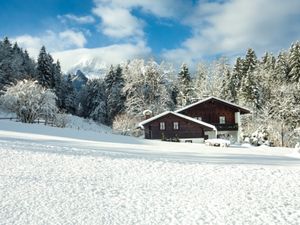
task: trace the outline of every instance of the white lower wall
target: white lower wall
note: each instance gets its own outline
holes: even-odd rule
[[[187,142],[192,141],[192,143],[204,143],[204,138],[183,138],[185,139],[180,139],[180,142]]]
[[[217,136],[218,134],[219,138],[226,139],[231,141],[231,143],[237,143],[238,141],[238,131],[218,131]],[[216,137],[215,132],[213,131],[207,131],[206,130],[205,135],[208,135],[209,139],[217,138]],[[222,136],[224,137],[219,137]]]
[[[205,135],[208,135],[208,139],[211,139],[216,138],[216,131],[205,131]]]

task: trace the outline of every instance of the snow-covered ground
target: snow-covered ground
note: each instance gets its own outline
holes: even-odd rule
[[[55,128],[42,125],[29,125],[4,120],[0,120],[0,224],[145,224],[299,224],[300,218],[300,163],[299,154],[292,149],[263,147],[240,147],[236,146],[227,148],[209,147],[201,144],[181,143],[171,143],[156,141],[150,141],[129,137],[114,135],[105,129],[101,132],[88,131],[69,128]]]

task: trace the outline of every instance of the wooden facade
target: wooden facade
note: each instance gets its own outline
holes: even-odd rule
[[[165,112],[151,119],[151,118],[141,123],[141,127],[143,127],[145,132],[145,138],[150,139],[173,138],[175,137],[180,139],[191,138],[207,138],[206,131],[208,131],[207,134],[211,131],[219,131],[223,134],[227,132],[227,135],[235,132],[236,139],[238,140],[240,114],[250,113],[250,111],[234,104],[214,97],[211,97],[195,103],[173,112]],[[178,123],[178,129],[174,129],[174,122]],[[165,123],[162,128],[161,123]]]
[[[218,131],[225,130],[238,130],[237,122],[235,118],[235,114],[236,112],[240,112],[240,109],[224,103],[214,99],[212,99],[205,102],[200,103],[186,109],[178,111],[181,113],[190,117],[195,118],[201,118],[201,120],[205,122],[210,124],[215,125]],[[224,123],[220,124],[220,117],[224,117]],[[244,111],[241,113],[245,113]]]
[[[143,125],[144,126],[145,138],[148,139],[158,139],[167,138],[165,139],[174,138],[205,138],[205,136],[204,132],[213,130],[213,129],[187,119],[175,115],[171,113],[168,113],[168,114],[151,121],[150,122]],[[178,129],[174,129],[174,123],[178,123]],[[164,129],[161,129],[161,123],[164,123]]]

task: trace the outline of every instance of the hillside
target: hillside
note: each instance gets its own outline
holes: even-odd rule
[[[168,143],[115,135],[105,129],[101,131],[88,131],[71,128],[55,128],[42,125],[29,125],[4,120],[0,122],[0,197],[0,221],[4,224],[235,224],[297,224],[300,217],[299,187],[300,171],[300,160],[293,156],[293,149],[273,148],[236,147],[226,148],[208,147],[200,144]]]

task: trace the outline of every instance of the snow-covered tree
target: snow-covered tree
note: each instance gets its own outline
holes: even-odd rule
[[[40,85],[41,85],[46,88],[54,88],[55,82],[54,74],[53,61],[52,57],[46,52],[46,48],[43,46],[40,51],[38,58],[37,69],[37,79]]]
[[[148,61],[146,66],[144,60],[132,60],[124,69],[125,85],[123,90],[126,96],[126,100],[125,104],[126,108],[126,112],[130,115],[135,115],[142,116],[142,112],[147,109],[151,110],[155,114],[159,113],[165,110],[170,108],[171,102],[170,94],[166,87],[167,80],[165,76],[165,73],[160,70],[160,66],[153,60]]]
[[[125,85],[123,89],[123,93],[125,94],[126,98],[125,106],[126,110],[126,114],[133,115],[141,115],[142,111],[145,110],[145,105],[143,97],[142,88],[144,83],[143,74],[142,68],[144,67],[144,60],[141,60],[135,59],[131,61],[123,68],[125,81]]]
[[[115,116],[123,112],[125,107],[125,97],[122,90],[123,90],[125,83],[124,85],[124,80],[122,70],[122,69],[119,64],[115,70],[113,66],[112,65],[109,72],[105,78],[104,82],[105,84],[105,89],[107,100],[107,124],[111,124]]]
[[[57,104],[60,109],[64,108],[63,107],[63,105],[65,94],[66,89],[65,91],[63,84],[64,84],[61,69],[60,63],[58,60],[54,65],[53,63],[54,77],[54,90],[57,97]]]
[[[27,123],[32,123],[37,118],[41,117],[47,120],[54,118],[57,112],[56,102],[56,97],[54,93],[50,90],[43,87],[37,83],[37,81],[24,80],[18,81],[16,85],[6,87],[6,91],[3,96],[1,96],[0,100],[3,105],[6,109],[11,111],[17,114],[21,121]]]
[[[195,95],[197,99],[201,99],[209,94],[207,88],[208,69],[208,68],[207,64],[203,63],[198,63],[195,77],[194,88]]]
[[[192,79],[190,75],[189,70],[186,64],[182,64],[181,69],[181,70],[178,75],[178,88],[177,103],[177,107],[182,107],[192,103],[194,97],[194,93],[192,87]]]
[[[290,50],[289,65],[290,63],[290,73],[289,75],[290,81],[298,83],[300,83],[300,42],[295,42],[297,43],[293,44]]]
[[[14,81],[14,77],[15,78],[13,69],[12,64],[13,54],[12,45],[8,39],[7,37],[1,42],[0,43],[0,90],[2,90],[4,86],[8,85],[9,84]]]
[[[64,81],[63,86],[63,92],[64,92],[62,97],[63,99],[64,104],[63,105],[66,111],[67,112],[73,114],[75,113],[76,109],[76,95],[74,87],[72,82],[72,78],[71,74],[68,74],[67,79]]]
[[[243,76],[241,82],[241,86],[239,92],[239,98],[242,103],[243,104],[256,110],[260,108],[260,90],[259,81],[255,75],[254,71],[257,67],[258,60],[257,59],[256,55],[253,49],[248,49],[247,53],[246,54],[245,60],[243,60]]]
[[[289,80],[290,67],[289,63],[288,54],[285,52],[280,52],[277,58],[275,66],[275,79],[281,83],[281,84],[284,83]]]
[[[86,118],[90,118],[94,120],[105,124],[107,116],[106,102],[105,87],[102,79],[94,79],[90,80],[89,80],[87,84],[82,88],[79,94],[79,100],[80,108],[82,108],[80,116],[82,116]]]

